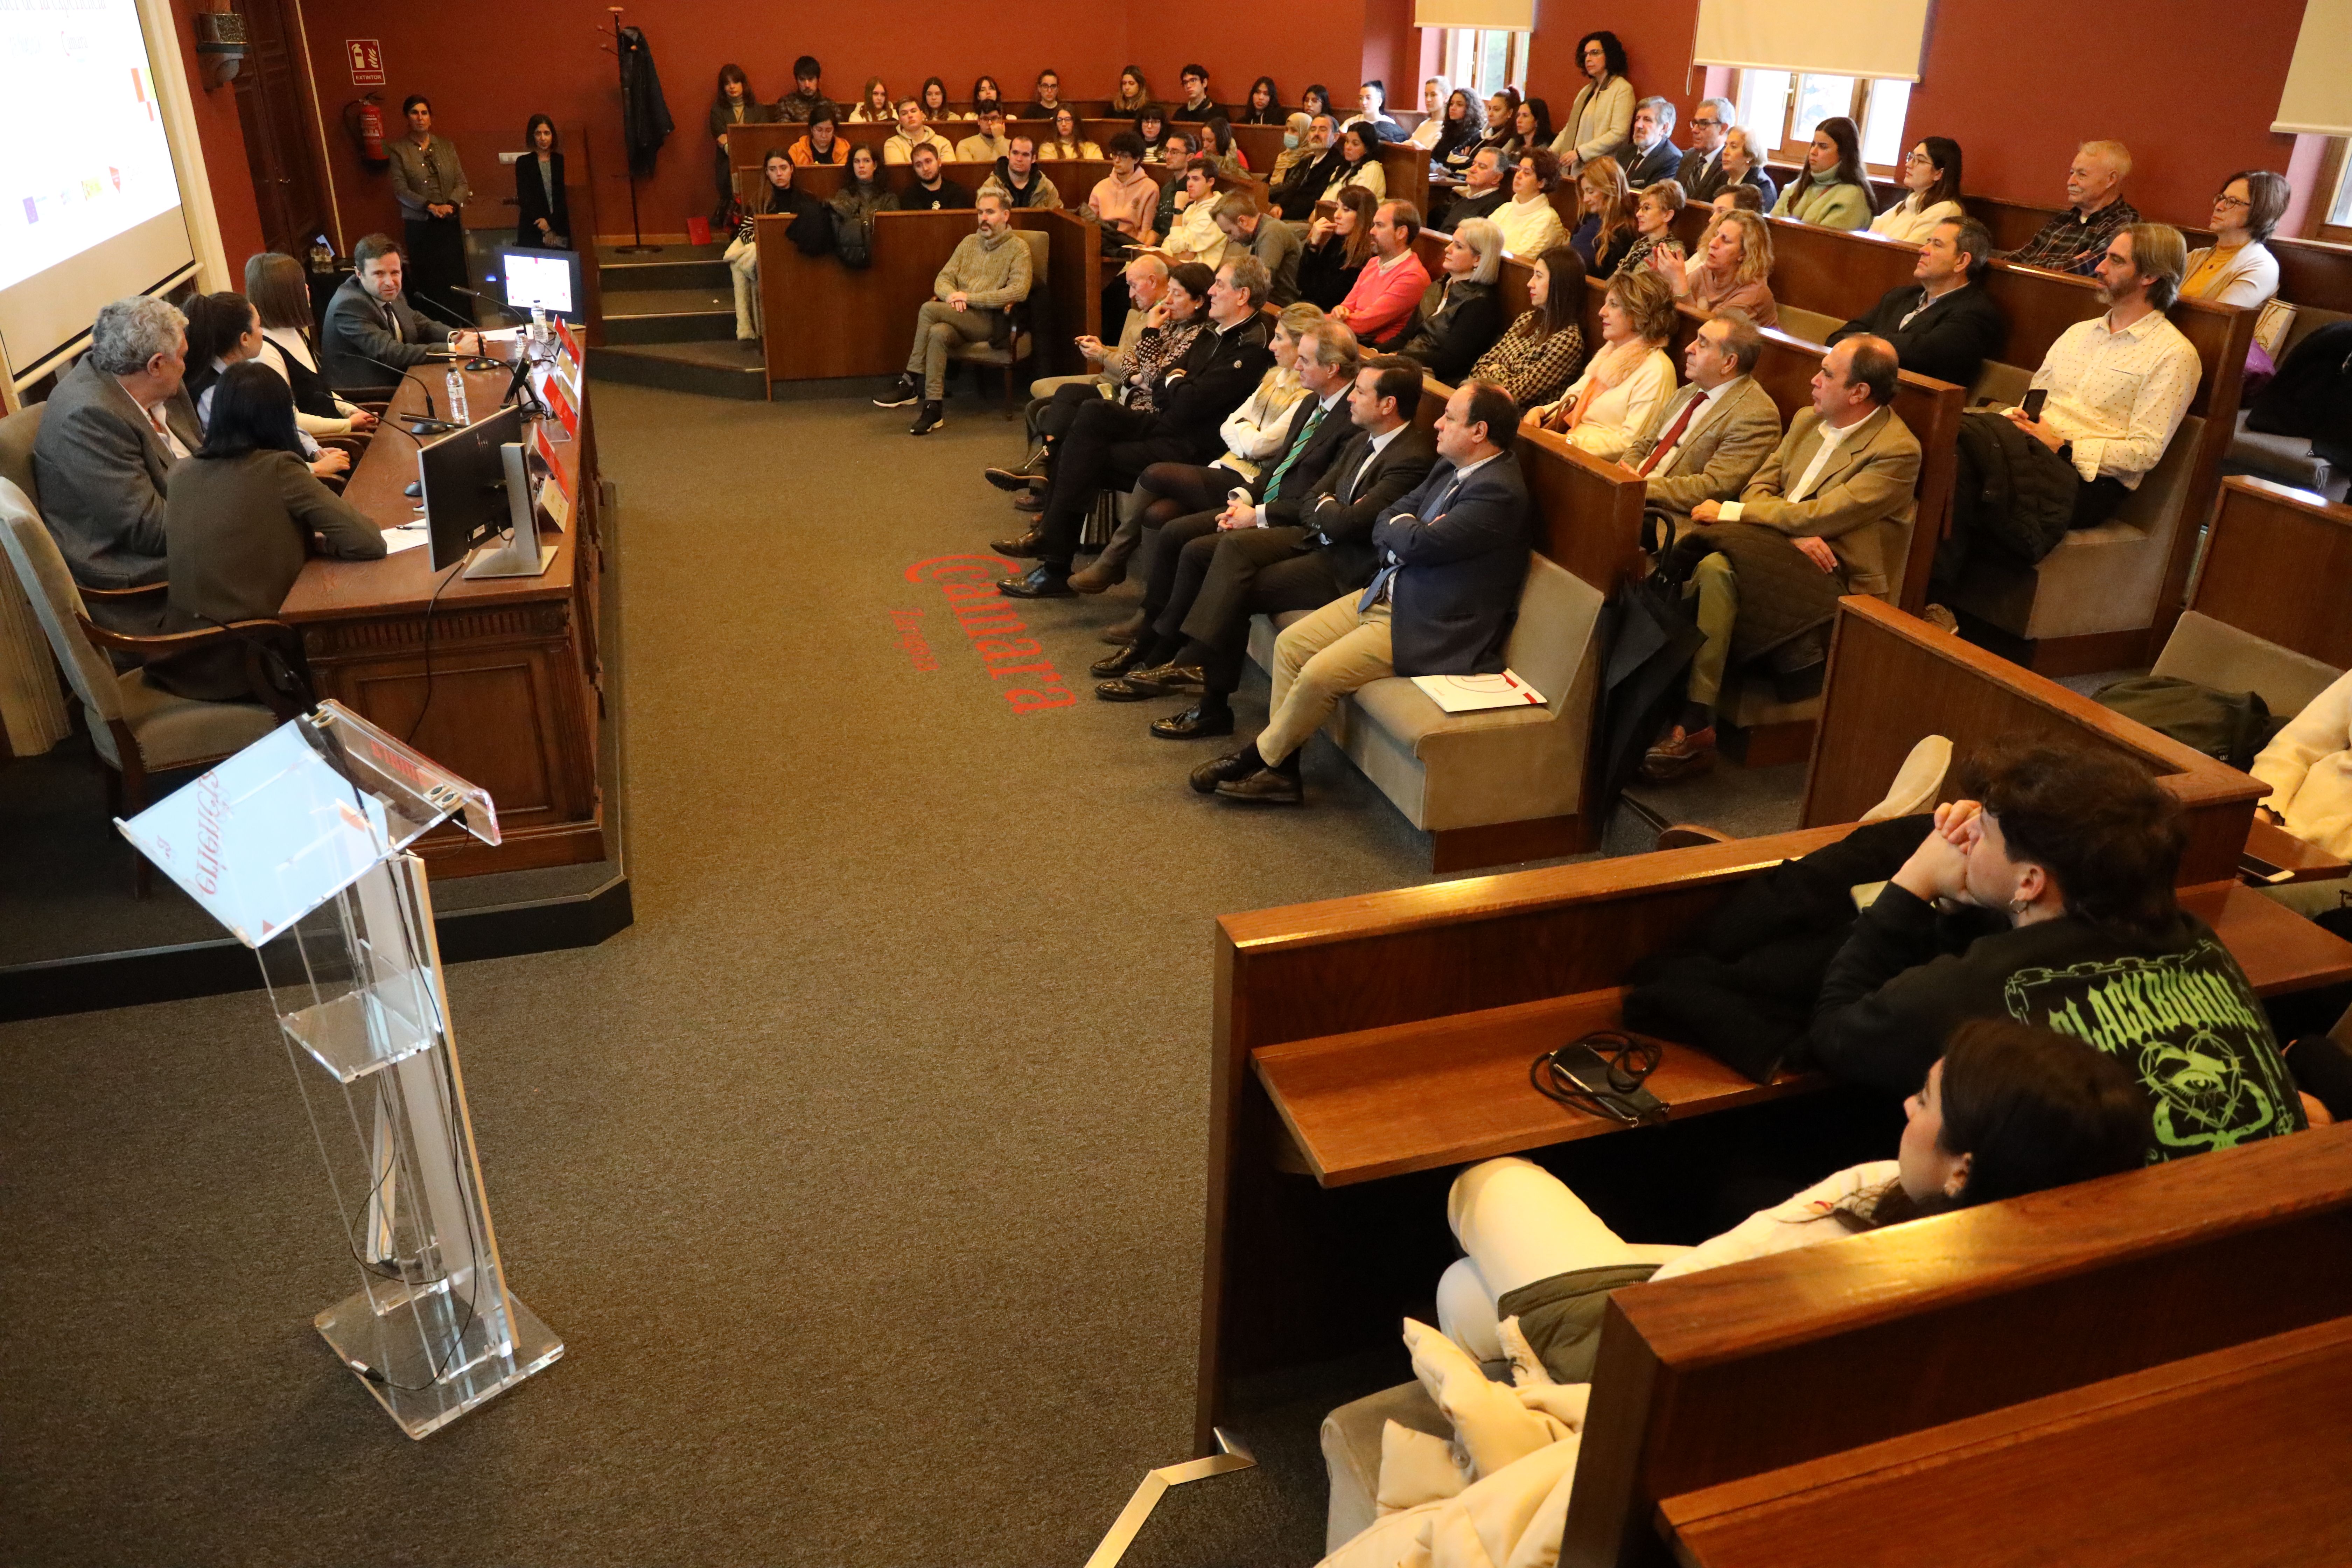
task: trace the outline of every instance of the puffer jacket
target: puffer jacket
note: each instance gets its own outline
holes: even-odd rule
[[[2024,462],[2034,438],[1999,414],[1975,414],[1962,420],[1958,434],[1959,478],[1953,498],[1954,538],[1991,545],[2029,563],[2040,562],[2064,539],[2072,521],[2078,482],[2064,466]]]

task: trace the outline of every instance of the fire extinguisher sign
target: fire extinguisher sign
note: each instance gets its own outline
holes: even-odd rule
[[[380,41],[375,39],[352,39],[346,42],[346,51],[350,65],[352,83],[357,86],[383,86],[386,80]]]

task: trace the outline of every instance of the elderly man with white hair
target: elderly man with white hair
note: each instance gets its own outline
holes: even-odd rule
[[[88,351],[47,398],[32,458],[42,514],[78,584],[86,588],[118,590],[165,581],[164,503],[167,473],[202,442],[198,421],[183,386],[187,348],[184,315],[165,300],[142,296],[116,300],[100,310]],[[157,630],[163,607],[157,602],[129,611],[100,599],[89,602],[92,618],[110,628],[133,635]]]
[[[2083,142],[2072,161],[2065,184],[2068,210],[2053,215],[2027,244],[2003,258],[2011,263],[2086,276],[2095,275],[2115,236],[2142,221],[2135,207],[2122,197],[2121,187],[2132,170],[2131,154],[2121,142],[2100,140]]]
[[[1736,106],[1727,99],[1709,96],[1699,100],[1687,129],[1690,145],[1673,177],[1683,186],[1686,200],[1693,204],[1708,203],[1729,183],[1723,168],[1722,152],[1728,132],[1738,125]]]

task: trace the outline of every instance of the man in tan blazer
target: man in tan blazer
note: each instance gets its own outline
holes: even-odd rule
[[[1922,455],[1916,437],[1890,409],[1900,367],[1895,351],[1883,338],[1856,336],[1828,350],[1812,382],[1812,407],[1794,417],[1784,438],[1735,501],[1702,500],[1692,508],[1691,520],[1704,529],[1682,550],[1703,549],[1685,593],[1696,600],[1696,620],[1706,640],[1694,660],[1684,715],[1645,756],[1643,773],[1656,782],[1685,776],[1711,767],[1716,750],[1715,710],[1725,669],[1735,654],[1746,658],[1793,646],[1830,620],[1843,594],[1888,595],[1898,584]]]
[[[1662,405],[1653,420],[1627,450],[1620,466],[1646,480],[1645,510],[1665,514],[1680,531],[1690,520],[1692,508],[1703,501],[1736,499],[1778,445],[1782,433],[1779,408],[1751,376],[1762,346],[1761,333],[1746,312],[1732,309],[1717,313],[1702,325],[1685,353],[1685,387]]]

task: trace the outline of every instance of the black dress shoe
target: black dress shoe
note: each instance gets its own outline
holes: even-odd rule
[[[1157,737],[1173,740],[1189,740],[1226,736],[1234,732],[1235,720],[1229,707],[1214,713],[1206,713],[1197,705],[1178,714],[1154,721],[1150,726],[1151,733]]]
[[[1303,785],[1297,774],[1273,768],[1262,768],[1244,778],[1217,783],[1214,793],[1221,797],[1247,803],[1303,805]]]
[[[992,485],[1007,491],[1024,491],[1044,482],[1044,476],[1021,468],[991,468],[984,470],[984,476]]]
[[[1099,679],[1123,676],[1135,668],[1141,657],[1139,651],[1132,646],[1126,646],[1090,665],[1089,673]]]
[[[1042,513],[1045,509],[1045,496],[1041,490],[1025,489],[1014,495],[1012,503],[1016,510],[1026,513]]]
[[[1140,639],[1148,626],[1149,617],[1146,611],[1139,611],[1108,627],[1100,636],[1102,641],[1116,646],[1131,646]]]
[[[1034,559],[1038,557],[1045,542],[1042,533],[1032,531],[1014,539],[991,542],[990,549],[998,554],[1020,559]]]
[[[1150,688],[1150,695],[1162,695],[1197,693],[1205,689],[1202,671],[1197,667],[1181,666],[1171,662],[1133,671],[1129,678],[1136,686]]]
[[[1193,768],[1189,775],[1190,785],[1197,794],[1209,795],[1215,793],[1220,784],[1246,778],[1262,770],[1262,763],[1253,744]]]
[[[1000,593],[1006,596],[1027,599],[1076,597],[1075,591],[1068,586],[1066,568],[1042,563],[1024,576],[1002,580],[997,584]]]
[[[909,434],[918,437],[928,435],[944,425],[943,401],[928,400],[923,402],[914,423],[910,426]]]
[[[1131,702],[1151,700],[1164,694],[1156,689],[1139,685],[1130,679],[1115,679],[1102,681],[1094,689],[1097,700],[1114,702]]]

